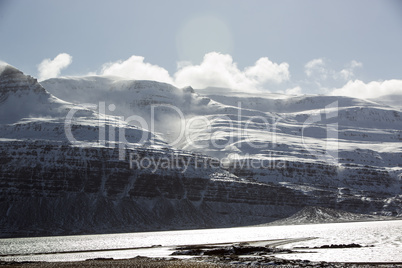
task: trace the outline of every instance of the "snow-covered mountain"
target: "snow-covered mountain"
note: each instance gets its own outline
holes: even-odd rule
[[[123,108],[115,113],[127,117],[140,111],[150,114],[154,103],[174,105],[182,114],[183,123],[166,116],[167,110],[155,111],[156,125],[163,125],[154,129],[169,143],[176,138],[182,129],[185,137],[172,145],[180,149],[199,152],[230,161],[232,166],[238,165],[243,166],[241,173],[249,172],[248,177],[264,183],[298,184],[303,183],[336,187],[346,189],[357,187],[360,192],[361,176],[365,177],[366,190],[391,193],[398,197],[401,193],[402,159],[402,113],[394,108],[375,101],[345,97],[329,96],[297,96],[267,93],[257,94],[234,92],[227,89],[213,88],[199,90],[179,89],[170,85],[148,81],[130,81],[107,77],[85,77],[52,79],[42,82],[47,90],[77,103],[83,90],[83,101],[107,102]],[[281,163],[287,163],[288,168],[257,169],[244,167],[244,163],[249,163],[256,159],[257,165],[264,162],[277,166]],[[308,165],[310,172],[317,173],[313,177],[305,171]],[[150,118],[145,116],[148,126],[152,125]],[[159,116],[166,120],[158,120]]]
[[[184,129],[184,138],[172,145],[182,149],[200,152],[229,161],[233,173],[261,182],[281,184],[293,189],[299,189],[301,184],[306,184],[310,187],[323,189],[334,187],[339,203],[348,195],[360,200],[365,200],[370,197],[358,193],[363,190],[372,192],[391,194],[391,203],[401,198],[402,155],[402,113],[390,106],[371,100],[332,96],[297,96],[278,94],[255,94],[235,92],[227,89],[210,88],[201,90],[179,89],[166,84],[149,81],[130,81],[114,78],[86,77],[78,78],[50,79],[41,83],[50,91],[68,98],[68,93],[77,90],[77,96],[81,96],[80,90],[92,96],[90,100],[100,102],[107,100],[114,103],[118,107],[131,107],[123,112],[118,110],[117,114],[127,117],[140,111],[150,112],[153,103],[174,105],[181,112],[186,124],[179,124],[171,117],[166,120],[155,120],[156,124],[163,125],[161,136],[167,141],[172,141],[172,133],[177,135],[177,128]],[[270,164],[269,168],[243,166],[255,160],[258,166],[264,163]],[[91,84],[85,83],[86,79],[93,79],[107,82]],[[167,110],[155,111],[155,117],[166,115]],[[99,89],[112,95],[97,94]],[[67,100],[79,102],[76,96]],[[286,168],[279,168],[281,163],[286,163]]]
[[[387,105],[396,109],[400,111],[402,111],[402,104],[401,100],[402,98],[402,94],[398,94],[394,93],[396,94],[391,94],[385,95],[378,97],[373,101],[375,101],[384,105]]]
[[[236,93],[226,90],[194,90],[190,87],[181,89],[167,84],[150,81],[134,81],[113,77],[81,77],[50,79],[38,84],[34,78],[25,75],[10,65],[0,71],[0,236],[6,236],[114,232],[166,229],[218,227],[260,224],[289,216],[306,206],[323,206],[352,212],[402,216],[401,176],[402,172],[401,113],[392,107],[373,101],[331,96],[289,96],[277,94],[254,94]]]
[[[96,144],[100,146],[115,146],[118,141],[109,139],[112,129],[118,134],[112,134],[118,136],[120,130],[124,130],[126,139],[124,146],[136,146],[142,139],[144,144],[152,139],[157,146],[167,146],[162,140],[148,131],[128,124],[117,117],[102,114],[93,109],[89,109],[87,106],[77,105],[61,100],[48,92],[34,78],[25,75],[14,67],[6,65],[0,75],[0,135],[2,139],[20,139],[53,140],[59,142],[74,142],[74,145]],[[99,128],[103,128],[105,132],[100,134]],[[70,133],[71,137],[67,137]]]
[[[197,164],[213,161],[208,156],[177,150],[171,147],[151,132],[128,124],[118,117],[101,115],[96,107],[80,106],[58,99],[43,88],[33,78],[24,75],[12,66],[6,66],[0,74],[2,103],[0,109],[3,116],[0,122],[0,223],[1,237],[18,236],[131,231],[241,225],[271,220],[273,210],[278,216],[294,208],[283,202],[283,206],[273,207],[272,194],[257,201],[244,194],[245,189],[258,197],[267,192],[298,196],[299,194],[279,185],[273,188],[238,177],[221,168],[208,165],[204,168],[197,168]],[[155,169],[152,165],[145,168],[129,161],[130,156],[138,161],[161,160],[171,159],[177,165]],[[124,135],[124,158],[120,156],[121,131]],[[100,136],[101,128],[105,130],[105,134]],[[237,211],[240,213],[228,213],[228,211]],[[72,112],[74,118],[68,119]],[[139,139],[145,137],[145,142]]]

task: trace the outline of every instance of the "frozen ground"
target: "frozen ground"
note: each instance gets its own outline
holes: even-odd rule
[[[78,236],[68,236],[33,238],[0,239],[0,261],[77,261],[96,258],[112,258],[117,259],[132,258],[138,255],[152,257],[168,257],[174,250],[175,246],[182,245],[235,243],[248,241],[258,245],[268,245],[279,248],[291,249],[304,253],[290,254],[278,254],[277,257],[289,259],[305,259],[315,261],[342,262],[402,262],[402,220],[390,221],[362,222],[278,226],[252,227],[174,231]],[[354,243],[363,246],[358,248],[322,249],[311,249],[315,247],[320,247],[324,245],[338,244],[351,244]]]

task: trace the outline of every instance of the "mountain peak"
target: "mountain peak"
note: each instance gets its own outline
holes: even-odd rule
[[[0,64],[0,78],[3,75],[14,73],[22,73],[22,72],[13,66],[5,63],[3,64],[4,63]]]
[[[10,65],[3,65],[0,70],[0,94],[4,96],[7,93],[11,92],[15,93],[20,92],[20,93],[24,92],[28,92],[32,91],[36,93],[46,93],[46,90],[38,83],[37,79],[25,74],[16,68]]]
[[[26,75],[15,67],[8,65],[0,65],[0,124],[8,124],[16,122],[23,118],[26,118],[34,116],[44,116],[49,115],[50,111],[57,106],[54,97],[49,93],[38,83],[36,79],[28,75]]]

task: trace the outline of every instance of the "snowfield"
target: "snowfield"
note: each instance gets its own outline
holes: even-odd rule
[[[402,221],[394,221],[341,223],[277,226],[212,229],[158,232],[134,233],[80,236],[40,237],[36,238],[0,239],[0,249],[3,254],[0,258],[3,261],[47,261],[51,262],[68,261],[79,261],[97,258],[110,258],[119,259],[132,258],[136,256],[161,257],[169,257],[175,250],[175,246],[192,245],[230,245],[234,243],[248,242],[252,245],[265,245],[298,251],[299,253],[286,253],[276,254],[279,258],[334,262],[385,263],[401,262],[402,238]],[[359,244],[362,247],[350,248],[314,249],[314,247],[321,247],[327,245],[353,244]],[[177,258],[189,256],[175,256]]]

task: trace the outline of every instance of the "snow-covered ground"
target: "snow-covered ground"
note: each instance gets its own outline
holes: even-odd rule
[[[82,236],[69,236],[34,238],[0,239],[0,260],[7,261],[76,261],[94,258],[131,258],[139,255],[153,257],[168,257],[174,250],[174,246],[185,245],[210,244],[261,241],[260,244],[292,249],[304,252],[296,254],[280,254],[276,257],[292,259],[304,259],[318,261],[345,262],[402,262],[402,220],[397,221],[364,222],[278,226],[191,230],[181,231],[135,233]],[[324,245],[338,244],[351,244],[354,243],[363,246],[359,248],[329,249],[300,249],[300,247],[320,247]]]

